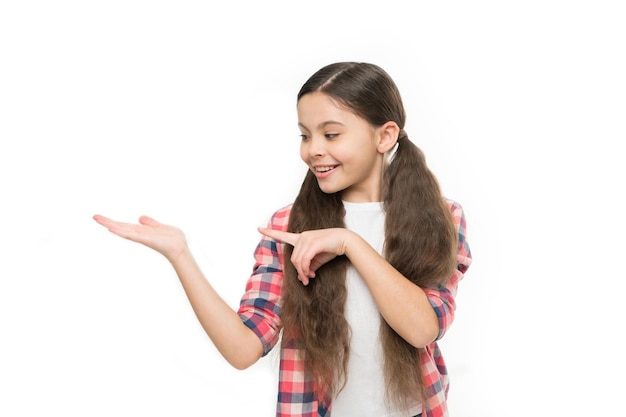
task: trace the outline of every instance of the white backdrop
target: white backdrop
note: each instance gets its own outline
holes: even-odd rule
[[[459,289],[456,323],[441,344],[452,378],[449,402],[452,417],[625,415],[619,397],[625,376],[622,298],[624,294],[623,194],[626,175],[621,150],[626,135],[625,14],[618,1],[435,2],[367,1],[265,2],[137,1],[7,1],[0,3],[0,397],[0,416],[197,416],[230,415],[273,416],[275,403],[277,356],[271,355],[244,372],[229,368],[202,331],[169,264],[156,253],[108,233],[91,219],[95,213],[130,222],[144,213],[183,229],[203,270],[224,298],[236,309],[252,264],[252,253],[259,237],[255,228],[295,196],[305,169],[298,155],[295,97],[300,85],[318,68],[335,60],[374,61],[390,73],[402,91],[408,115],[407,133],[423,149],[447,196],[464,205],[474,262]]]

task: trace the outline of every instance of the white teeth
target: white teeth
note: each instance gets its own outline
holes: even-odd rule
[[[331,170],[333,168],[331,167],[317,167],[315,168],[317,172],[326,172]]]

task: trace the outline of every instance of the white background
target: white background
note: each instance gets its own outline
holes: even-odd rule
[[[295,196],[306,168],[298,156],[295,98],[300,85],[319,67],[338,60],[377,62],[394,77],[403,95],[408,115],[407,133],[424,151],[447,196],[464,205],[474,261],[459,289],[456,323],[441,344],[452,376],[449,403],[452,417],[623,415],[624,360],[623,355],[624,207],[622,203],[626,173],[621,149],[626,136],[626,16],[618,1],[433,2],[367,1],[264,2],[140,1],[4,1],[0,11],[0,416],[214,416],[225,407],[228,416],[273,416],[275,403],[277,355],[271,355],[244,372],[230,369],[202,331],[169,264],[149,249],[113,236],[91,219],[97,213],[130,222],[144,213],[183,229],[203,270],[228,303],[236,308],[252,266],[252,253],[259,237],[255,228]]]

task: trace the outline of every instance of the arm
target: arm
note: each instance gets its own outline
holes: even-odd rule
[[[177,258],[171,261],[194,311],[203,328],[223,357],[233,366],[238,369],[244,369],[252,365],[262,356],[263,347],[258,337],[249,327],[245,326],[238,314],[220,297],[203,275],[190,252],[186,250]]]
[[[441,339],[454,320],[454,315],[456,306],[455,299],[459,282],[464,278],[464,275],[472,262],[472,257],[469,245],[466,239],[466,221],[463,209],[459,204],[453,201],[449,201],[449,203],[458,234],[457,268],[448,282],[443,286],[436,288],[430,288],[424,289],[437,316],[439,323],[439,331],[436,340]]]
[[[437,317],[424,290],[407,279],[390,264],[375,250],[359,236],[349,231],[346,247],[346,254],[368,287],[381,314],[387,323],[410,344],[416,347],[426,346],[434,340],[439,330]]]
[[[259,228],[260,232],[267,236],[294,246],[291,259],[298,272],[298,279],[306,286],[315,276],[315,271],[322,265],[339,255],[346,255],[362,277],[369,289],[380,312],[391,327],[410,343],[418,347],[425,346],[434,340],[438,331],[437,317],[430,304],[426,295],[422,289],[408,280],[372,248],[367,242],[354,232],[343,228],[335,228],[307,231],[298,234],[264,228]]]
[[[466,221],[462,207],[454,201],[448,201],[458,233],[457,268],[445,285],[435,288],[421,288],[411,282],[399,273],[368,245],[355,248],[353,257],[349,257],[365,281],[373,296],[381,313],[390,326],[406,340],[416,347],[422,347],[436,340],[441,339],[454,320],[455,306],[455,301],[458,285],[471,263],[472,258],[470,249],[466,239]]]
[[[380,312],[389,325],[409,343],[417,347],[426,346],[442,336],[454,318],[454,298],[458,282],[469,265],[471,258],[465,238],[465,222],[461,207],[453,203],[451,207],[459,235],[458,268],[445,287],[434,289],[423,289],[409,281],[380,255],[362,238],[349,230],[340,228],[316,230],[296,234],[262,228],[258,230],[265,235],[294,246],[291,260],[298,271],[298,278],[306,286],[310,279],[315,277],[315,272],[320,266],[339,255],[346,255],[357,270],[370,290]]]
[[[275,346],[279,339],[279,334],[282,327],[281,310],[281,303],[283,276],[283,261],[284,245],[280,242],[263,236],[254,253],[255,261],[253,271],[246,285],[246,290],[241,300],[238,312],[245,325],[254,331],[263,344],[263,355],[267,354]],[[290,206],[286,206],[274,213],[268,225],[268,229],[287,231]]]
[[[227,361],[237,369],[243,369],[255,363],[261,356],[264,348],[255,333],[245,326],[238,315],[216,292],[204,276],[192,255],[181,231],[171,226],[161,224],[146,216],[142,216],[139,220],[139,224],[132,224],[117,222],[102,216],[96,215],[93,219],[116,235],[142,244],[155,250],[165,256],[175,270],[194,311],[203,328],[214,344]]]

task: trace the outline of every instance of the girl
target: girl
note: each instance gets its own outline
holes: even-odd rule
[[[297,97],[298,126],[301,132],[300,156],[309,168],[295,202],[275,212],[266,228],[258,228],[263,236],[255,252],[256,263],[237,312],[233,311],[213,289],[193,259],[181,231],[142,215],[138,224],[120,223],[96,214],[94,219],[115,234],[143,244],[163,254],[174,267],[200,323],[225,359],[239,370],[249,367],[279,343],[281,356],[276,417],[448,416],[446,401],[449,383],[446,367],[436,341],[442,337],[453,321],[457,286],[472,260],[465,236],[465,218],[460,205],[443,197],[437,181],[426,165],[422,152],[410,141],[404,129],[405,112],[397,86],[384,70],[370,63],[341,62],[329,65],[316,72],[302,87]]]

